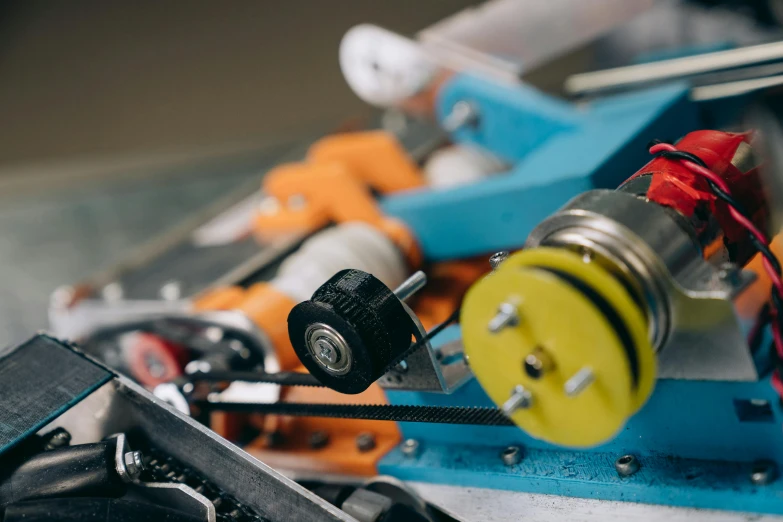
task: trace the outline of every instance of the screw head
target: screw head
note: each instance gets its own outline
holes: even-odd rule
[[[420,444],[417,440],[413,439],[407,439],[402,443],[401,447],[401,451],[405,457],[414,458],[418,456],[421,448]]]
[[[321,449],[328,445],[330,439],[329,434],[325,431],[320,430],[314,432],[310,435],[309,442],[310,448],[315,449]]]
[[[133,480],[137,479],[145,468],[143,461],[143,454],[139,451],[129,451],[124,454],[123,459],[128,476]]]
[[[778,469],[776,463],[772,461],[765,460],[763,461],[754,462],[751,472],[750,477],[751,482],[755,485],[766,485],[775,481],[778,476]]]
[[[507,446],[500,454],[501,459],[506,466],[511,466],[516,465],[520,463],[523,457],[523,449],[518,446]]]
[[[358,435],[356,439],[356,443],[357,449],[361,452],[368,452],[372,450],[376,447],[376,439],[374,433],[364,432]]]
[[[500,265],[504,261],[509,257],[509,251],[499,251],[494,254],[489,258],[489,262],[490,266],[493,270],[497,269]]]
[[[640,463],[638,459],[635,455],[628,454],[620,457],[615,461],[615,467],[619,476],[626,477],[633,475],[640,469]]]
[[[533,403],[533,394],[522,385],[516,385],[511,391],[509,399],[503,404],[502,409],[505,415],[509,416],[519,409],[527,409],[531,407]]]
[[[329,340],[322,336],[315,341],[315,347],[318,358],[326,364],[335,364],[338,359],[338,354],[336,348]]]

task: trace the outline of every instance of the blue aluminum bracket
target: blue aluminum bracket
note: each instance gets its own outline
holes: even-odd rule
[[[379,471],[402,479],[610,500],[626,500],[658,504],[783,514],[783,478],[767,486],[754,486],[749,479],[752,462],[767,459],[783,465],[783,408],[767,379],[753,382],[667,380],[659,380],[650,400],[626,425],[614,440],[600,446],[581,450],[565,449],[534,439],[516,427],[501,427],[399,423],[404,437],[418,440],[424,451],[416,458],[406,458],[396,449],[380,462]],[[474,379],[450,395],[416,392],[386,391],[390,404],[442,406],[493,406],[492,402]],[[639,457],[643,470],[629,478],[620,478],[614,468],[615,459],[629,453]],[[522,446],[527,454],[519,466],[505,467],[500,460],[498,452],[510,445]],[[459,338],[459,327],[450,327],[434,340],[435,347]]]
[[[588,189],[616,187],[649,160],[645,145],[653,138],[674,139],[699,127],[698,110],[688,99],[688,86],[678,84],[600,99],[577,107],[555,99],[526,86],[501,85],[474,77],[461,75],[456,77],[443,89],[438,102],[441,114],[445,113],[459,100],[468,101],[476,107],[479,114],[477,125],[457,130],[453,136],[456,141],[478,144],[512,163],[511,170],[478,183],[444,190],[409,191],[388,196],[380,200],[383,213],[403,220],[415,234],[426,258],[434,261],[467,257],[520,246],[535,225],[571,198]]]

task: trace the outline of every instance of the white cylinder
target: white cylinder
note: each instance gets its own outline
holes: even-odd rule
[[[433,188],[447,188],[477,182],[491,175],[506,171],[508,167],[501,161],[486,151],[474,146],[461,144],[448,146],[433,152],[424,165],[423,171],[429,186]]]
[[[271,281],[271,285],[297,302],[310,299],[315,290],[335,274],[344,269],[357,269],[370,273],[390,288],[395,288],[405,280],[407,273],[406,260],[395,244],[384,234],[373,226],[359,222],[349,222],[319,232],[304,242],[298,250],[282,263],[275,278]]]

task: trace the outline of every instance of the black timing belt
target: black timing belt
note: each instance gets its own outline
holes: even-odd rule
[[[294,403],[279,402],[271,403],[254,403],[211,401],[194,401],[193,404],[204,411],[218,411],[269,414],[308,417],[320,417],[407,422],[500,426],[511,426],[515,425],[498,408],[485,407],[385,405]],[[284,372],[272,373],[227,371],[205,373],[197,372],[189,376],[191,381],[214,382],[238,381],[275,384],[287,386],[305,386],[324,387],[321,383],[310,374],[295,372]]]

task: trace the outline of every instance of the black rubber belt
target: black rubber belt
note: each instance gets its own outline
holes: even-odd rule
[[[513,422],[504,415],[500,409],[489,407],[448,407],[393,405],[358,405],[291,403],[278,402],[274,403],[245,403],[200,401],[193,404],[203,409],[213,411],[220,411],[314,417],[343,418],[386,421],[499,426],[514,426]]]
[[[583,281],[568,273],[548,267],[535,266],[535,268],[548,272],[558,277],[581,293],[594,304],[611,324],[620,341],[629,364],[632,380],[632,384],[635,389],[638,385],[640,371],[636,345],[631,334],[622,318],[612,305],[599,293],[593,288]]]

